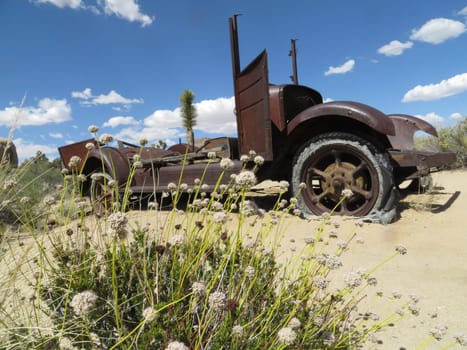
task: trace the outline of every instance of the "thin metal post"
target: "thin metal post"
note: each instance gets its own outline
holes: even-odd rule
[[[293,72],[292,76],[290,76],[291,79],[294,84],[296,85],[300,84],[298,82],[297,64],[296,53],[296,47],[295,42],[296,44],[296,39],[291,39],[291,49],[288,55],[292,57],[292,64]]]

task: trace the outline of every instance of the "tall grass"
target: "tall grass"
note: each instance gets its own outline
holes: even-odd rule
[[[265,212],[247,200],[247,193],[255,181],[254,172],[262,162],[257,156],[253,168],[231,177],[229,185],[223,186],[218,184],[210,196],[203,192],[203,180],[198,178],[193,184],[170,184],[164,194],[148,203],[148,212],[135,211],[127,212],[122,204],[130,197],[129,184],[121,184],[126,191],[113,199],[119,205],[110,205],[107,214],[101,218],[89,216],[82,191],[83,177],[78,170],[65,175],[62,189],[55,198],[48,197],[40,217],[29,218],[29,209],[24,207],[21,231],[28,235],[17,240],[13,231],[3,236],[1,262],[5,269],[6,278],[0,291],[0,349],[165,349],[169,350],[240,349],[354,349],[373,339],[379,330],[392,324],[406,315],[417,312],[416,300],[401,300],[398,296],[381,296],[373,286],[377,283],[374,274],[381,266],[407,251],[399,246],[376,266],[344,274],[344,284],[335,283],[342,270],[342,255],[353,246],[354,234],[336,246],[327,244],[329,216],[323,217],[322,225],[304,244],[302,249],[285,261],[278,259],[281,235],[292,235],[284,219],[297,213],[294,199],[287,201],[280,195],[272,210]],[[378,316],[364,307],[374,298],[387,298],[387,312]],[[205,165],[230,167],[228,159],[218,163],[214,157]],[[174,208],[167,211],[160,209],[169,201]],[[282,195],[287,191],[287,182],[282,182]],[[182,197],[189,203],[179,210]],[[3,189],[9,178],[2,177]]]

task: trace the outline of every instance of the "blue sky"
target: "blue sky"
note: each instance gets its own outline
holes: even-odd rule
[[[368,104],[387,113],[404,113],[419,116],[440,127],[452,125],[467,115],[467,0],[353,0],[292,0],[288,1],[216,0],[191,1],[187,0],[0,0],[0,136],[6,137],[13,126],[13,137],[21,159],[29,158],[39,150],[51,158],[58,156],[56,147],[90,137],[87,129],[90,124],[99,125],[101,133],[109,133],[120,139],[137,142],[143,136],[155,144],[159,139],[171,143],[185,138],[179,112],[179,97],[183,90],[190,89],[195,93],[198,118],[195,137],[211,137],[236,134],[228,25],[228,17],[235,13],[243,14],[238,19],[242,68],[264,48],[268,51],[270,83],[290,83],[291,64],[289,55],[290,39],[297,39],[299,81],[320,91],[326,100],[354,100]]]

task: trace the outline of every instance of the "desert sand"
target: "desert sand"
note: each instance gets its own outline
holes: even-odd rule
[[[384,296],[392,295],[393,291],[397,291],[406,296],[415,294],[419,300],[417,307],[421,308],[418,316],[409,316],[377,333],[378,344],[369,342],[364,349],[440,349],[453,341],[455,335],[462,334],[467,335],[467,171],[447,171],[433,174],[434,189],[431,193],[411,195],[401,199],[400,208],[400,217],[396,222],[386,225],[370,223],[360,223],[353,219],[341,217],[332,217],[324,230],[324,234],[331,230],[337,232],[338,238],[329,239],[330,244],[355,233],[351,248],[342,256],[344,272],[363,268],[370,269],[392,254],[396,245],[401,245],[407,248],[407,254],[399,256],[377,270],[374,275],[379,281],[373,293],[382,292]],[[289,216],[285,218],[279,259],[288,259],[299,254],[307,238],[317,233],[323,222],[320,218],[305,219]],[[15,258],[5,259],[0,271],[4,281],[15,278],[15,265],[19,262],[31,259],[31,249],[34,241],[25,237],[16,251]],[[154,212],[134,211],[129,213],[129,217],[142,224],[154,222]],[[448,328],[445,338],[438,342],[429,337],[431,328],[444,325]],[[371,296],[362,300],[362,307],[369,307],[375,298]],[[380,306],[376,305],[375,312],[383,311]],[[26,290],[28,285],[24,283],[20,288]],[[460,349],[460,344],[449,348]]]
[[[451,343],[454,335],[467,334],[467,170],[435,173],[433,179],[434,188],[431,193],[412,195],[402,199],[400,205],[400,218],[390,225],[364,224],[355,228],[357,235],[365,243],[353,245],[343,256],[344,269],[370,268],[392,253],[396,245],[402,245],[407,248],[407,254],[394,259],[377,271],[378,287],[386,296],[397,290],[404,295],[416,295],[419,299],[418,305],[420,312],[418,316],[406,317],[396,324],[378,333],[381,344],[367,344],[365,348],[372,349],[440,349],[445,345]],[[285,237],[284,245],[298,249],[303,240],[317,224],[294,218],[287,231],[294,237]],[[355,221],[343,218],[332,218],[341,225],[336,231],[343,235],[354,230]],[[446,336],[439,342],[429,339],[430,329],[439,326],[448,326]],[[425,348],[424,342],[430,342]],[[452,348],[462,348],[458,345]]]

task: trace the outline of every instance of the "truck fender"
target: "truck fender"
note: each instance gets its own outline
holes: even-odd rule
[[[436,137],[438,136],[436,129],[429,123],[419,118],[413,116],[402,114],[391,114],[387,116],[392,120],[395,127],[395,135],[389,136],[388,138],[391,145],[393,149],[406,150],[414,150],[414,134],[418,131],[422,131]]]
[[[352,119],[366,125],[380,133],[386,135],[395,135],[395,128],[391,119],[384,113],[370,106],[361,103],[348,101],[334,101],[315,105],[301,112],[290,121],[287,127],[288,136],[300,125],[310,120],[322,117],[330,117],[337,116]]]
[[[129,175],[130,171],[129,163],[125,156],[117,149],[112,147],[104,147],[91,151],[86,162],[85,169],[86,173],[89,174],[97,170],[100,171],[104,171],[108,173],[120,184],[126,183]]]

